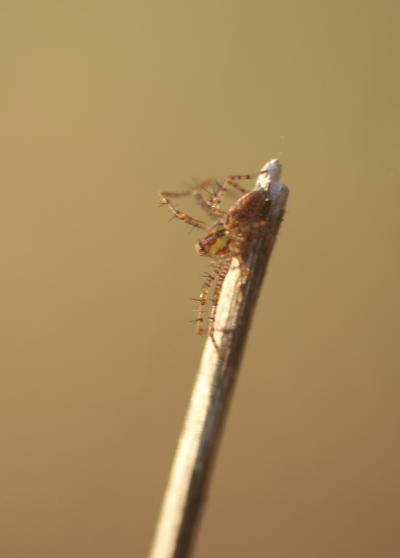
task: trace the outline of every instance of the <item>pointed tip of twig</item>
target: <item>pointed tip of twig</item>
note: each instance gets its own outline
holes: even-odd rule
[[[280,176],[282,169],[282,165],[277,157],[267,162],[262,168],[259,175],[257,182],[257,188],[268,189],[272,184],[279,183]]]

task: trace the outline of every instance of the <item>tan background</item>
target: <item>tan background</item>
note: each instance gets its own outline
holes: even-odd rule
[[[199,536],[195,557],[359,558],[400,556],[399,346],[399,88],[398,60],[399,10],[397,1],[222,1],[0,1],[1,85],[1,386],[0,424],[1,448],[0,555],[5,558],[64,558],[145,557],[203,342],[188,323],[206,264],[192,252],[196,236],[156,206],[158,189],[181,189],[195,179],[256,170],[271,157],[280,157],[284,165],[283,181],[291,187],[289,208],[258,307],[211,488],[207,511]]]

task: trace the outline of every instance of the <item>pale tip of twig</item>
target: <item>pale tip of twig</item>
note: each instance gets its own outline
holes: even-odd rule
[[[272,159],[271,161],[267,162],[261,170],[256,183],[256,189],[260,189],[268,191],[268,199],[272,201],[280,200],[279,206],[275,207],[276,211],[280,211],[285,205],[288,194],[288,188],[283,184],[279,183],[280,173],[281,175],[282,166],[278,159]]]
[[[257,180],[256,189],[268,189],[272,186],[279,183],[280,173],[281,175],[282,166],[278,158],[271,160],[264,165],[260,171],[260,174]]]

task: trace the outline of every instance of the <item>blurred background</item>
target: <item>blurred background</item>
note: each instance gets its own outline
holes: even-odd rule
[[[199,179],[256,171],[270,158],[279,157],[284,165],[282,180],[291,190],[288,208],[255,316],[210,489],[194,557],[364,558],[400,556],[399,345],[399,98],[399,7],[396,1],[209,1],[0,1],[1,86],[1,353],[0,437],[1,447],[0,555],[5,558],[136,557],[147,555],[174,450],[205,339],[196,336],[190,322],[206,264],[192,249],[198,235],[158,206],[157,191],[185,189]],[[198,217],[202,214],[189,199],[178,205]]]

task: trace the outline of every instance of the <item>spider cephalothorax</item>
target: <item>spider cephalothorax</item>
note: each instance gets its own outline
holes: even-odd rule
[[[195,227],[206,230],[206,234],[195,245],[196,252],[200,255],[206,255],[212,259],[212,269],[207,275],[202,287],[199,299],[199,307],[198,316],[196,320],[198,333],[202,334],[208,332],[215,345],[214,333],[215,314],[223,281],[228,271],[233,258],[237,258],[244,278],[251,272],[244,261],[244,256],[251,233],[256,229],[268,225],[263,219],[268,201],[265,190],[255,190],[247,193],[236,181],[251,178],[256,175],[239,175],[228,177],[222,184],[212,180],[208,180],[187,191],[180,193],[162,192],[160,196],[164,204],[168,206],[177,218]],[[168,198],[185,196],[191,193],[196,200],[209,216],[215,219],[214,223],[210,225],[191,217],[175,208]],[[224,194],[230,186],[244,193],[228,211],[222,210],[220,206]],[[204,327],[204,308],[209,296],[209,291],[214,280],[215,282],[214,291],[212,295],[208,329]],[[214,192],[208,199],[204,198],[205,187],[214,186]]]

